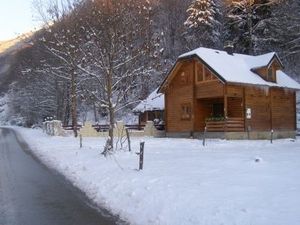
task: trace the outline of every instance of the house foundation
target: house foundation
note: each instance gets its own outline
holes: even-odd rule
[[[246,139],[255,140],[267,140],[271,139],[271,132],[263,131],[253,131],[251,132],[207,132],[205,136],[210,139],[216,139],[237,140],[248,140]],[[199,138],[197,139],[203,138],[204,133],[202,132],[167,132],[165,137],[174,138]],[[274,131],[273,134],[273,139],[295,138],[296,136],[296,131]]]

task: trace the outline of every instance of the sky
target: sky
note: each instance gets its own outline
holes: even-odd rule
[[[37,16],[33,6],[33,0],[0,0],[1,5],[0,10],[0,41],[11,39],[23,33],[31,30],[38,25]]]

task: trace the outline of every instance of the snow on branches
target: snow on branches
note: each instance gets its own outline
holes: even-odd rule
[[[197,28],[203,25],[204,25],[211,27],[215,27],[214,26],[216,22],[215,17],[219,12],[214,0],[195,0],[190,6],[187,10],[187,12],[189,16],[184,24],[190,28]]]

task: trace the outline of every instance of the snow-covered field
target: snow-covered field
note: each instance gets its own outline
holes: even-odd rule
[[[107,208],[132,224],[149,225],[276,225],[298,225],[300,221],[300,140],[277,140],[272,144],[268,141],[237,141],[209,140],[204,148],[201,141],[188,139],[163,139],[145,138],[145,163],[143,171],[137,171],[138,165],[138,157],[135,153],[139,148],[139,139],[133,139],[133,146],[134,152],[120,152],[105,159],[100,153],[106,140],[99,138],[84,138],[83,143],[83,148],[79,149],[79,140],[71,137],[48,137],[39,130],[15,128],[29,143],[34,153],[46,164],[62,173],[75,185],[87,193],[88,197],[95,202]]]

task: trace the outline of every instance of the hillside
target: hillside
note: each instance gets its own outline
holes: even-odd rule
[[[4,52],[8,49],[13,46],[20,41],[19,40],[17,37],[16,39],[14,39],[6,41],[0,41],[0,54]]]
[[[31,39],[32,33],[27,33],[21,35],[14,39],[6,41],[1,41],[0,44],[0,94],[8,90],[8,85],[16,79],[16,75],[12,72],[13,64],[14,66],[17,62],[17,56],[20,51],[31,46]]]
[[[23,34],[22,34],[17,37],[16,38],[4,41],[0,41],[0,56],[3,54],[11,53],[15,53],[17,51],[30,43],[31,38],[34,33],[32,32],[28,32]]]

